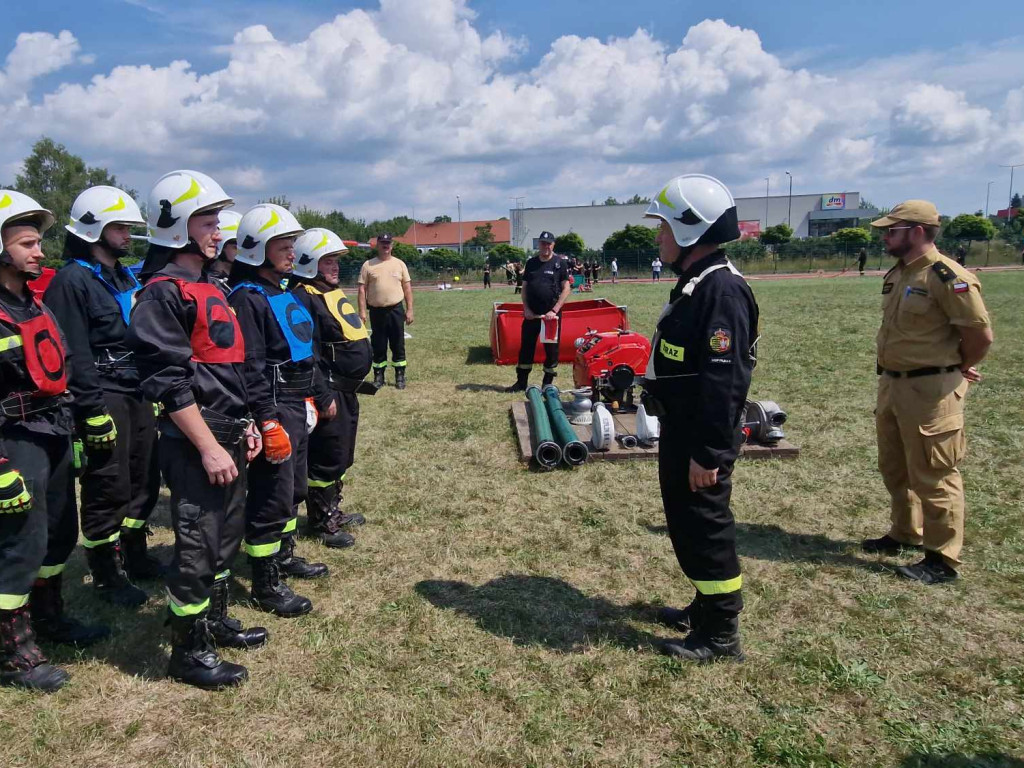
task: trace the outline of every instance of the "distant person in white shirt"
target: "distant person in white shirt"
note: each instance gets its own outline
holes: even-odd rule
[[[618,268],[617,259],[613,258],[610,265],[612,283],[615,283],[618,275]],[[1024,254],[1021,255],[1024,256]]]
[[[660,258],[656,257],[652,262],[652,279],[655,281],[660,281],[660,276],[662,267],[662,263]]]

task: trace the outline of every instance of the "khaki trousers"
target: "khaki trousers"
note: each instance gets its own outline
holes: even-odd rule
[[[964,427],[964,399],[969,385],[958,370],[947,373],[913,378],[895,378],[882,374],[879,379],[876,414],[879,469],[891,498],[891,528],[888,536],[902,543],[916,545],[923,544],[926,550],[941,553],[949,566],[958,566],[963,542],[964,514],[965,507],[962,478],[957,467],[967,451]]]

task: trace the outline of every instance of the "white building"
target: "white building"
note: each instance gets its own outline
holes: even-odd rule
[[[846,192],[760,197],[736,198],[738,217],[745,237],[755,237],[768,226],[787,223],[793,228],[795,237],[824,236],[844,227],[857,226],[861,220],[877,217],[877,210],[860,208],[860,192]],[[580,235],[589,249],[600,249],[608,236],[629,224],[656,227],[655,220],[643,218],[647,205],[601,205],[510,209],[510,219],[512,223],[511,244],[529,250],[536,250],[538,234],[546,230],[558,235],[574,232]]]

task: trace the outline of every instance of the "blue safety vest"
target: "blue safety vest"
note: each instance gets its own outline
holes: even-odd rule
[[[134,286],[124,291],[119,291],[103,277],[100,264],[88,262],[81,259],[73,259],[76,263],[88,270],[108,289],[119,305],[125,324],[128,324],[135,294],[141,287],[136,277],[128,270],[121,267],[121,272],[131,280]]]
[[[258,292],[265,297],[289,347],[292,362],[300,362],[313,356],[313,318],[305,307],[288,291],[271,297],[263,287],[253,283],[246,282],[238,285],[231,293],[246,287]]]

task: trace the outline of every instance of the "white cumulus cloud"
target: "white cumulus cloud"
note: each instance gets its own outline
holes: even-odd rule
[[[1019,126],[1024,108],[1024,91],[976,93],[965,84],[1012,54],[1005,48],[965,53],[960,77],[955,52],[942,57],[942,80],[934,78],[937,57],[923,54],[870,62],[846,71],[824,73],[788,64],[765,49],[757,32],[712,19],[694,24],[679,43],[660,40],[641,29],[603,40],[567,35],[556,39],[533,67],[516,66],[527,41],[497,31],[482,33],[468,0],[382,0],[375,10],[352,9],[321,24],[300,41],[277,38],[273,21],[236,30],[231,42],[217,51],[227,59],[221,68],[200,72],[187,61],[115,67],[84,82],[68,81],[33,97],[28,84],[73,62],[81,46],[70,32],[21,34],[0,75],[0,91],[17,95],[0,117],[0,128],[15,139],[0,147],[0,165],[15,162],[41,133],[66,143],[79,154],[112,158],[111,170],[140,190],[173,167],[195,167],[213,175],[242,200],[283,193],[295,201],[337,206],[359,214],[416,210],[448,213],[461,193],[467,216],[501,216],[515,193],[535,205],[572,204],[649,193],[668,177],[689,170],[719,174],[739,195],[763,190],[763,177],[793,172],[799,191],[861,190],[879,204],[919,182],[917,193],[956,206],[960,175],[1024,144]]]

